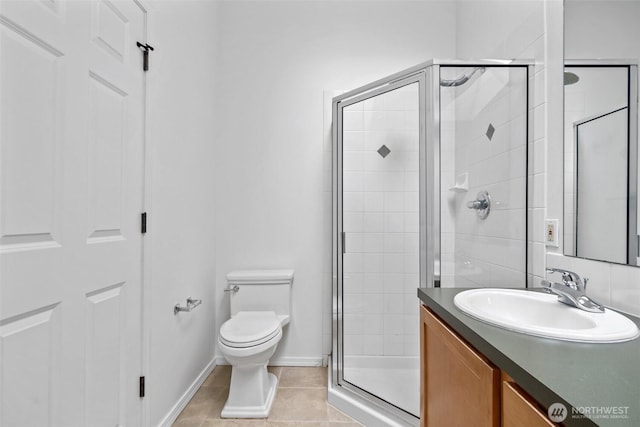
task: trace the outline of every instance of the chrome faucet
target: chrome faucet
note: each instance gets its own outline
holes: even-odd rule
[[[554,268],[546,268],[547,274],[558,273],[562,275],[562,283],[551,282],[546,280],[541,281],[543,289],[558,296],[558,301],[566,304],[589,312],[600,313],[604,313],[604,306],[598,303],[586,296],[587,278],[582,279],[578,274],[567,270]]]

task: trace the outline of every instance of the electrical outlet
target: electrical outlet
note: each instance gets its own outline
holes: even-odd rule
[[[553,247],[559,247],[558,241],[558,237],[559,219],[547,219],[545,222],[545,242],[546,246]]]

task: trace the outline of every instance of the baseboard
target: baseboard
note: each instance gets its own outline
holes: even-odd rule
[[[213,358],[208,364],[192,384],[185,392],[160,423],[159,426],[164,427],[171,427],[182,411],[187,405],[205,381],[213,370],[217,365],[217,358]]]
[[[323,364],[323,357],[319,356],[320,357],[282,357],[274,358],[269,361],[269,366],[293,366],[308,367],[327,366]],[[227,365],[229,364],[223,356],[217,356],[214,360],[216,365]]]
[[[322,357],[281,357],[269,360],[269,365],[274,366],[311,366],[315,367],[318,366],[322,366]]]

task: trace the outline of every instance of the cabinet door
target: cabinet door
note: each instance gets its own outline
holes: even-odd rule
[[[528,396],[523,392],[519,390],[518,386],[507,381],[503,381],[502,386],[502,427],[551,427],[555,426],[538,408],[536,403]]]
[[[421,425],[430,427],[453,426],[498,427],[500,423],[500,403],[499,399],[500,371],[492,365],[452,331],[438,318],[426,308],[421,307]]]

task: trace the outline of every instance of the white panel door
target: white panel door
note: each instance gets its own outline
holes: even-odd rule
[[[4,426],[135,426],[141,424],[138,379],[141,373],[141,306],[142,238],[139,221],[143,206],[143,143],[144,111],[142,55],[135,42],[144,40],[144,11],[133,1],[4,0],[0,2],[0,130],[0,424]]]

